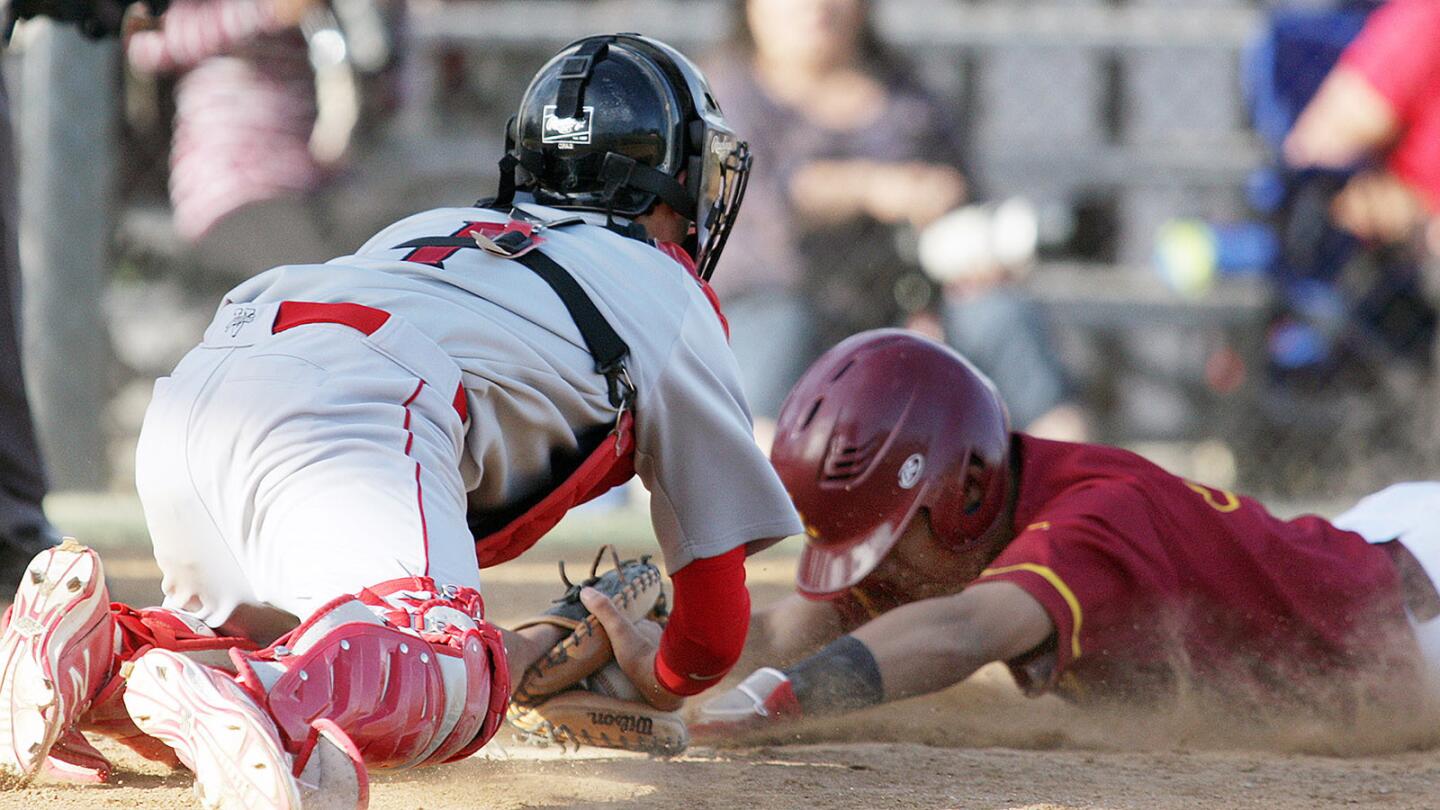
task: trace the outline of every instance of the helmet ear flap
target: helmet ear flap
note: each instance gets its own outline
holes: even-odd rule
[[[961,491],[962,501],[961,511],[966,514],[974,514],[984,503],[988,493],[985,469],[972,454],[964,472]]]
[[[691,197],[698,200],[701,192],[701,184],[704,165],[702,157],[696,155],[688,158],[686,162],[684,186]]]
[[[691,198],[698,201],[701,199],[704,170],[704,149],[705,125],[702,120],[692,120],[688,126],[684,185]],[[695,222],[697,228],[703,227],[703,223]]]
[[[1000,472],[972,449],[962,475],[954,476],[938,488],[941,495],[932,501],[932,521],[938,537],[956,551],[963,551],[977,544],[1001,517],[1009,475]],[[1000,463],[1001,467],[1008,464],[1008,455]]]

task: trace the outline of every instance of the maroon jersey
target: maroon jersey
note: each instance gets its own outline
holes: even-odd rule
[[[1134,695],[1183,673],[1212,686],[1280,687],[1339,670],[1353,670],[1411,661],[1413,649],[1399,578],[1386,551],[1313,515],[1283,522],[1251,499],[1182,479],[1132,453],[1116,448],[1046,441],[1017,434],[1015,446],[1021,461],[1014,539],[976,582],[1008,581],[1022,588],[1044,607],[1057,628],[1053,645],[1009,664],[1017,680],[1030,694],[1055,689],[1065,696]]]

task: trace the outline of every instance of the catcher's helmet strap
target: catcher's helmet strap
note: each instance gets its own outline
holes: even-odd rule
[[[679,214],[692,222],[696,221],[698,208],[696,200],[679,182],[669,175],[618,153],[610,152],[605,155],[600,171],[600,179],[604,185],[604,197],[611,200],[623,188],[629,188],[655,195],[668,204]]]
[[[565,58],[561,64],[558,77],[559,81],[556,102],[556,117],[576,119],[581,113],[584,88],[592,73],[596,62],[606,58],[612,37],[598,37],[585,41],[575,53]]]
[[[477,202],[477,207],[482,207],[502,209],[509,207],[513,204],[516,190],[516,184],[515,171],[519,164],[519,160],[512,154],[507,153],[498,161],[499,173],[499,183],[495,197],[489,200],[482,200]]]
[[[509,209],[513,202],[517,188],[516,171],[521,168],[537,177],[544,169],[544,157],[541,152],[515,147],[512,141],[507,137],[506,152],[498,161],[499,181],[497,192],[494,198],[477,202],[477,207],[490,208],[501,210]]]
[[[655,195],[688,220],[696,223],[698,216],[698,203],[689,190],[672,176],[619,153],[607,152],[601,164],[598,178],[603,186],[603,197],[612,201],[621,190],[629,189]],[[517,147],[499,159],[499,185],[495,198],[486,202],[483,207],[504,208],[512,204],[517,187],[516,170],[522,168],[533,176],[540,176],[544,170],[544,154],[538,151]]]

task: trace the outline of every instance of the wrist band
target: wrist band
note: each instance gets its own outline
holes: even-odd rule
[[[797,699],[806,715],[846,712],[878,704],[883,701],[884,695],[880,672],[874,656],[863,642],[851,635],[845,635],[831,643],[817,653],[786,670],[785,674],[790,680]]]

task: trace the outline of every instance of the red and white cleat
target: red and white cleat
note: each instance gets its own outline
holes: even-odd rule
[[[99,555],[69,537],[60,546],[42,551],[29,563],[0,639],[0,772],[10,784],[26,784],[39,772],[53,746],[71,727],[109,676],[114,659],[114,625]]]
[[[285,750],[274,720],[231,675],[172,652],[154,648],[124,667],[127,686],[123,700],[133,721],[144,732],[165,742],[195,774],[194,790],[203,807],[218,810],[300,810],[365,808],[369,786],[359,756],[347,737],[328,721],[318,721],[309,747],[299,756],[299,775],[295,774],[297,759]]]
[[[167,743],[195,774],[194,791],[205,808],[298,810],[302,807],[299,785],[291,773],[291,758],[284,750],[274,722],[229,675],[168,651],[152,649],[124,668],[127,685],[123,700],[131,717],[142,731]]]

